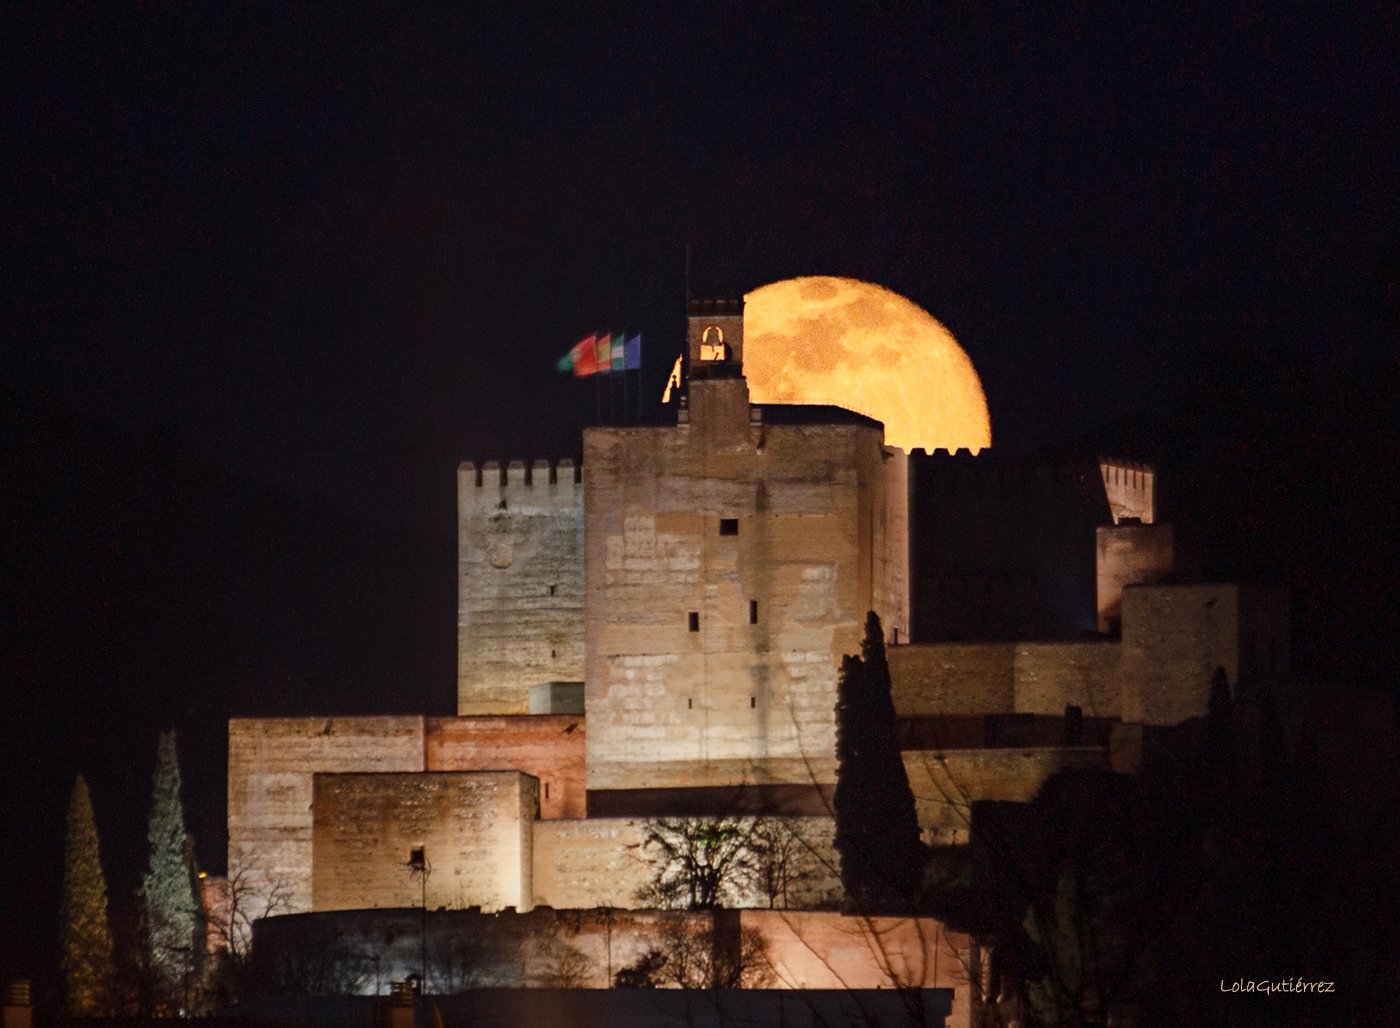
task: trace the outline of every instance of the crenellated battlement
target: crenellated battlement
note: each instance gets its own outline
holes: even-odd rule
[[[581,511],[583,500],[582,467],[570,459],[563,459],[553,463],[540,459],[528,465],[521,459],[504,464],[491,460],[478,465],[473,462],[461,463],[458,474],[459,514],[465,518],[507,510],[524,513],[547,514],[553,512],[567,512],[574,516]]]
[[[503,467],[499,461],[489,460],[480,465],[470,461],[463,462],[459,467],[459,479],[462,483],[471,482],[478,488],[499,487],[504,488],[567,484],[582,485],[582,467],[567,457],[552,464],[546,460],[536,460],[528,465],[522,460],[512,460]]]
[[[1069,484],[1082,485],[1093,480],[1091,465],[1083,461],[1025,460],[998,459],[986,453],[974,455],[966,447],[951,451],[940,447],[928,453],[921,448],[912,451],[911,458],[924,473],[925,484],[932,487],[936,482],[944,486],[979,486],[991,489],[1029,490]]]
[[[1155,519],[1154,469],[1148,465],[1128,460],[1100,457],[1098,461],[1115,524],[1134,518],[1145,524],[1152,524]]]

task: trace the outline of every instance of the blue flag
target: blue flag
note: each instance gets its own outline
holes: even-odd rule
[[[627,371],[641,368],[641,337],[640,333],[625,343],[625,362],[624,367]]]

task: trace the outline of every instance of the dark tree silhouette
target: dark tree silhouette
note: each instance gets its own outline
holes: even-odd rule
[[[921,843],[913,798],[898,744],[890,678],[879,617],[869,612],[861,657],[844,656],[836,706],[838,771],[834,807],[836,822],[835,846],[841,857],[841,875],[848,902],[863,913],[907,913],[917,908],[928,851]]]

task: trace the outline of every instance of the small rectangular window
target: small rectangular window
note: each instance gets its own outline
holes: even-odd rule
[[[544,795],[547,800],[550,794],[549,791],[549,783],[546,782],[544,785]]]
[[[720,530],[719,534],[722,536],[737,536],[739,533],[738,518],[725,518],[720,520]]]
[[[693,709],[693,698],[688,698],[687,703],[688,709]]]
[[[420,870],[424,869],[426,865],[425,858],[425,852],[423,847],[417,847],[410,850],[409,867],[415,870]]]
[[[688,617],[688,626],[690,632],[699,632],[700,628],[700,616],[698,612],[689,612]]]
[[[758,624],[758,601],[752,599],[749,603],[749,624]]]
[[[756,708],[756,699],[755,695],[750,697],[751,703],[751,708]]]

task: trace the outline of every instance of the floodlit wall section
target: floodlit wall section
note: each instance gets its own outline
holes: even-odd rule
[[[546,819],[586,817],[585,762],[586,721],[582,715],[526,715],[522,716],[425,718],[425,768],[429,771],[520,771],[538,779],[540,816]]]
[[[918,644],[891,648],[888,652],[892,683],[892,696],[897,714],[903,717],[1016,713],[1062,716],[1067,705],[1077,705],[1087,717],[1119,717],[1121,710],[1122,646],[1110,641],[1088,641],[1075,643]]]
[[[1121,716],[1122,670],[1122,646],[1110,641],[1088,641],[1080,643],[1026,643],[1016,645],[1014,669],[1014,713],[1062,716],[1067,706],[1077,706],[1086,718],[1117,718]]]
[[[254,919],[265,912],[292,913],[312,910],[313,775],[323,772],[408,772],[424,770],[423,717],[390,717],[232,719],[229,723],[228,813],[230,891],[242,914]]]
[[[648,878],[649,867],[640,849],[641,839],[640,818],[596,818],[580,821],[539,822],[534,825],[533,904],[562,910],[601,907],[634,908],[640,905],[637,895]]]
[[[314,776],[313,908],[317,911],[385,907],[467,908],[528,910],[532,905],[532,830],[537,808],[537,779],[510,770],[506,772],[432,772],[405,774],[318,774]]]
[[[582,681],[584,654],[583,637],[582,484],[578,468],[568,459],[553,467],[541,460],[528,469],[520,460],[503,469],[493,460],[479,467],[465,462],[458,470],[459,530],[458,714],[528,714],[530,686],[553,681]]]
[[[585,431],[585,564],[589,789],[616,789],[834,780],[834,707],[836,676],[841,654],[859,652],[864,614],[872,608],[889,620],[891,595],[884,538],[888,500],[881,430],[868,425],[767,425],[749,420],[744,381],[733,379],[690,383],[690,422],[671,428],[598,428]]]
[[[881,567],[877,569],[876,580],[883,588],[883,595],[878,598],[876,609],[882,611],[882,621],[886,641],[891,644],[909,643],[911,639],[911,621],[909,507],[909,458],[905,451],[897,447],[886,446],[882,448],[885,497],[879,513],[883,520],[877,534],[884,541],[879,556]]]
[[[1157,583],[1174,569],[1173,534],[1171,524],[1148,524],[1133,523],[1098,527],[1096,534],[1098,631],[1116,636],[1121,633],[1123,589],[1129,585]]]

